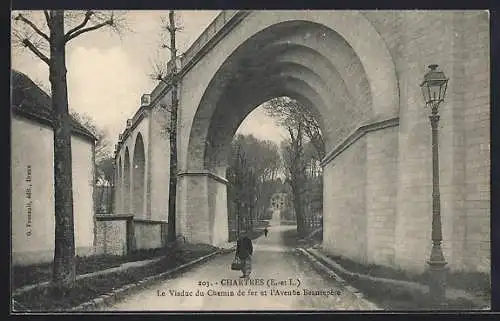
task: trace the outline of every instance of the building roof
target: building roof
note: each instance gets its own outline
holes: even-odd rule
[[[12,70],[11,97],[11,107],[13,112],[24,117],[29,118],[38,122],[52,126],[52,108],[50,96],[38,86],[26,75],[16,70]],[[96,137],[73,117],[71,116],[72,133],[78,134],[95,142]]]

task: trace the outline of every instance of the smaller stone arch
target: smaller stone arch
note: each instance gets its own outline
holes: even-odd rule
[[[117,175],[116,177],[115,192],[116,202],[115,200],[116,206],[116,210],[121,211],[123,204],[122,206],[122,201],[123,181],[123,175],[122,160],[121,155],[118,159],[117,169],[116,171]]]
[[[130,184],[131,172],[130,159],[128,147],[126,147],[125,152],[124,160],[123,177],[123,207],[124,211],[126,214],[130,214],[131,210],[130,206],[131,196]]]
[[[133,188],[132,192],[133,206],[134,215],[141,217],[143,215],[144,211],[145,174],[145,157],[144,142],[141,133],[138,133],[136,137],[135,142],[133,156],[132,170],[133,176]]]

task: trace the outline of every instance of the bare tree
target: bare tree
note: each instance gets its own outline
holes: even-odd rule
[[[97,165],[106,159],[113,158],[113,152],[112,145],[108,133],[97,125],[92,117],[87,114],[83,113],[79,113],[74,111],[70,111],[70,115],[83,126],[88,130],[96,137],[95,152],[95,161]]]
[[[68,105],[66,57],[66,45],[72,40],[86,33],[107,27],[115,31],[119,30],[124,18],[116,16],[113,12],[48,10],[44,10],[40,12],[15,12],[13,18],[13,46],[27,49],[46,64],[49,68],[49,78],[51,86],[51,98],[54,134],[54,166],[55,208],[55,241],[52,286],[54,294],[63,295],[74,286],[76,276],[75,265],[75,249],[72,182],[71,133],[71,123]]]
[[[290,137],[289,142],[284,144],[283,149],[284,166],[285,166],[287,174],[287,179],[292,191],[293,203],[297,221],[297,232],[302,236],[305,232],[305,217],[304,208],[305,202],[304,198],[306,178],[305,179],[306,163],[304,157],[304,126],[301,122],[297,122],[296,127],[290,124],[287,127]]]
[[[271,116],[277,118],[279,124],[287,129],[289,136],[289,140],[282,145],[282,154],[284,166],[286,170],[287,181],[291,188],[294,209],[296,214],[298,234],[303,235],[306,231],[306,209],[315,195],[318,189],[316,185],[318,180],[312,174],[310,178],[307,177],[307,171],[317,170],[317,160],[321,160],[325,155],[325,148],[323,139],[319,124],[312,113],[307,109],[296,101],[287,97],[278,97],[267,102],[264,106],[267,113]],[[309,143],[313,146],[316,153],[315,157],[307,153]]]
[[[163,44],[162,47],[170,50],[170,60],[168,64],[158,62],[154,65],[153,78],[163,82],[171,87],[171,105],[169,109],[170,117],[170,123],[167,129],[170,145],[170,164],[169,187],[168,216],[168,240],[171,245],[175,245],[176,237],[176,212],[177,178],[177,137],[178,97],[178,84],[179,82],[177,66],[177,59],[178,57],[176,45],[176,33],[182,28],[176,25],[175,10],[170,10],[168,16],[168,22],[162,19],[164,28],[168,33],[170,40],[170,45]]]
[[[301,123],[303,132],[314,147],[318,155],[318,159],[322,159],[325,155],[325,146],[320,125],[310,110],[306,108],[298,102],[288,97],[277,97],[264,104],[264,107],[267,114],[277,119],[279,124],[285,127],[290,127],[297,128],[298,124]]]
[[[228,189],[229,219],[231,220],[236,217],[243,221],[246,229],[253,229],[253,224],[259,217],[263,217],[269,205],[269,201],[273,190],[269,187],[272,187],[277,171],[280,170],[281,162],[277,145],[270,141],[259,140],[252,135],[244,135],[238,134],[233,140],[231,146],[231,151],[226,176],[229,182]]]
[[[70,111],[70,115],[84,127],[92,133],[96,138],[94,152],[95,170],[95,182],[105,182],[104,186],[99,187],[96,196],[96,209],[100,209],[104,205],[107,213],[111,210],[112,201],[114,190],[114,181],[113,177],[114,173],[114,160],[112,146],[107,132],[98,126],[92,118],[92,117],[87,114]],[[104,199],[106,202],[102,203]]]

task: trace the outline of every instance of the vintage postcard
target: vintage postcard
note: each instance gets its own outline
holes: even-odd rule
[[[488,11],[217,10],[213,11],[165,10],[161,11],[40,10],[12,12],[11,153],[11,286],[11,313],[41,312],[122,311],[371,311],[490,310],[490,18]]]

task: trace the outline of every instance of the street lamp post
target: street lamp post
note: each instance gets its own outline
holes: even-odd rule
[[[446,270],[445,266],[447,263],[444,257],[441,245],[442,239],[442,231],[440,209],[439,176],[438,136],[438,124],[440,117],[438,113],[439,104],[444,101],[448,82],[448,78],[445,77],[444,72],[437,70],[438,65],[434,64],[429,66],[429,70],[425,75],[421,87],[426,105],[431,108],[431,114],[429,117],[432,130],[432,177],[433,181],[432,202],[432,250],[428,262],[430,275],[429,282],[429,291],[432,301],[438,304],[442,302],[445,296],[446,284]]]

